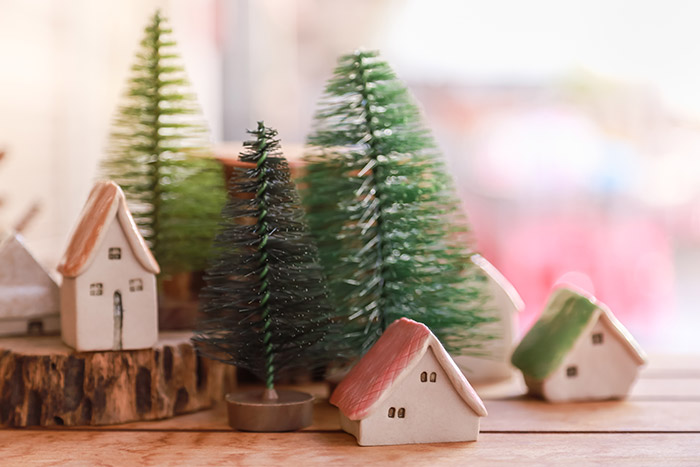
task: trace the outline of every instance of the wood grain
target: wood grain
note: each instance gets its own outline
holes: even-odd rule
[[[700,378],[700,355],[688,354],[655,354],[649,358],[648,364],[641,369],[640,378],[670,378],[679,377],[688,378],[692,377],[696,378]]]
[[[677,370],[669,373],[673,376],[658,376],[647,377],[643,375],[636,381],[631,390],[628,399],[633,400],[700,400],[700,375],[695,377],[692,370],[684,372],[680,369],[680,377]],[[477,385],[473,387],[484,401],[508,399],[524,396],[528,391],[522,377],[519,375],[506,381],[485,385]]]
[[[630,400],[691,400],[695,400],[700,401],[700,377],[696,378],[641,378],[636,382],[631,391],[630,396]]]
[[[162,340],[152,349],[117,352],[76,352],[62,344],[59,337],[43,337],[0,340],[0,425],[12,426],[55,425],[103,425],[138,420],[160,419],[211,407],[213,401],[223,398],[225,375],[232,370],[225,365],[198,357],[189,339],[190,333],[164,333]]]
[[[81,432],[51,431],[31,432],[11,431],[4,433],[0,455],[4,463],[11,465],[201,465],[371,465],[384,464],[427,465],[492,465],[496,462],[507,465],[520,464],[553,465],[590,465],[596,463],[623,465],[697,465],[699,458],[700,434],[669,435],[665,434],[578,434],[528,434],[524,435],[482,434],[478,442],[369,447],[359,447],[352,436],[342,433],[325,433],[305,432],[276,434],[256,433],[186,433],[157,432],[149,433],[85,431]]]
[[[482,431],[500,432],[540,432],[544,431],[579,432],[653,432],[700,431],[700,401],[685,401],[681,403],[673,401],[616,401],[554,404],[532,399],[523,398],[510,400],[491,401],[486,405],[490,415],[483,419],[481,425]]]
[[[125,424],[100,427],[92,427],[92,429],[103,430],[132,430],[155,431],[163,430],[172,431],[231,431],[227,420],[226,407],[223,402],[219,402],[212,409],[184,415],[166,420],[133,422]],[[313,421],[312,425],[301,431],[340,431],[338,410],[327,402],[328,392],[327,385],[320,383],[310,383],[302,385],[278,385],[282,389],[294,388],[315,395]],[[79,429],[91,429],[86,426]],[[243,390],[249,386],[242,386]]]
[[[314,424],[306,430],[293,433],[249,433],[232,431],[228,426],[224,406],[160,421],[148,421],[100,427],[41,427],[21,430],[7,429],[0,431],[0,464],[17,465],[263,465],[374,465],[379,464],[432,465],[636,465],[700,465],[700,401],[694,399],[695,392],[700,386],[700,378],[695,378],[695,359],[669,358],[659,364],[653,357],[649,373],[643,374],[632,392],[630,400],[572,404],[551,404],[514,395],[523,390],[517,380],[511,383],[480,388],[490,415],[482,420],[482,432],[478,442],[374,447],[359,447],[352,436],[339,431],[337,409],[327,403],[328,389],[324,384],[311,383],[299,389],[316,394]]]
[[[525,399],[486,402],[489,415],[481,420],[481,432],[518,432],[522,433],[541,432],[663,432],[700,431],[700,402],[642,401],[616,401],[580,404],[554,404]],[[119,429],[154,431],[160,430],[229,431],[224,407],[218,405],[215,409],[162,421],[133,423],[101,428],[106,430]],[[314,407],[314,422],[305,431],[331,432],[340,430],[338,411],[325,400],[318,400]]]

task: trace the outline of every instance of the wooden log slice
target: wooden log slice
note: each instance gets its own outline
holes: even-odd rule
[[[209,408],[235,385],[235,371],[233,367],[198,356],[190,340],[191,332],[169,332],[160,334],[159,342],[154,348],[128,351],[76,352],[63,344],[58,336],[34,337],[0,338],[0,426],[102,425],[167,418],[177,415]]]

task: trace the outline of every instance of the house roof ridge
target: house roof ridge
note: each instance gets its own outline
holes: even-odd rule
[[[431,333],[428,345],[433,351],[436,358],[450,380],[454,388],[467,405],[480,417],[484,417],[488,415],[487,410],[483,402],[444,347],[439,341],[435,335]]]
[[[424,324],[405,318],[401,318],[390,325],[375,344],[353,368],[332,394],[330,402],[338,407],[350,420],[360,420],[370,415],[375,407],[388,397],[393,389],[405,378],[430,348],[441,366],[447,374],[451,384],[468,406],[480,416],[488,415],[483,403],[437,338]]]
[[[632,335],[617,318],[606,304],[598,302],[602,312],[601,315],[605,317],[617,335],[619,340],[628,351],[632,357],[636,360],[639,365],[647,364],[647,355]]]
[[[19,245],[22,249],[24,254],[32,261],[33,265],[47,277],[53,285],[57,285],[56,281],[52,276],[48,269],[37,259],[26,243],[22,234],[16,231],[10,229],[0,234],[0,252],[5,248],[10,247],[13,243]]]
[[[487,274],[492,277],[494,281],[499,284],[515,308],[516,313],[522,312],[525,307],[524,301],[513,284],[506,278],[504,274],[489,261],[479,253],[475,253],[470,256],[470,260]]]
[[[102,180],[95,184],[81,213],[68,245],[60,262],[57,269],[63,275],[67,277],[76,277],[83,273],[94,261],[96,250],[103,241],[111,221],[116,218],[120,224],[134,255],[140,264],[147,270],[155,274],[160,272],[159,266],[141,235],[127,206],[125,195],[119,185],[112,181]]]

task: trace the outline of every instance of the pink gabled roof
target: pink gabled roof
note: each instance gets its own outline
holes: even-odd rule
[[[439,341],[424,324],[405,318],[401,318],[390,325],[370,350],[352,369],[332,394],[330,402],[335,405],[351,420],[360,420],[370,415],[373,409],[390,394],[394,386],[415,367],[429,348],[433,350],[435,356],[447,375],[452,385],[468,406],[479,416],[486,416],[487,412],[481,400]]]
[[[112,181],[99,181],[94,186],[84,207],[77,225],[73,233],[69,244],[57,269],[64,277],[76,277],[84,272],[94,259],[97,248],[101,243],[112,220],[116,217],[127,239],[132,251],[139,262],[147,271],[156,274],[160,272],[159,266],[140,233],[127,206],[125,197],[121,188]]]

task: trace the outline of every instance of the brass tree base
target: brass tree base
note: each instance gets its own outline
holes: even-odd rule
[[[229,425],[235,429],[244,431],[265,432],[273,432],[294,431],[308,426],[312,423],[313,403],[313,396],[306,393],[289,390],[280,390],[276,392],[277,398],[271,398],[264,389],[230,393],[226,395]]]

